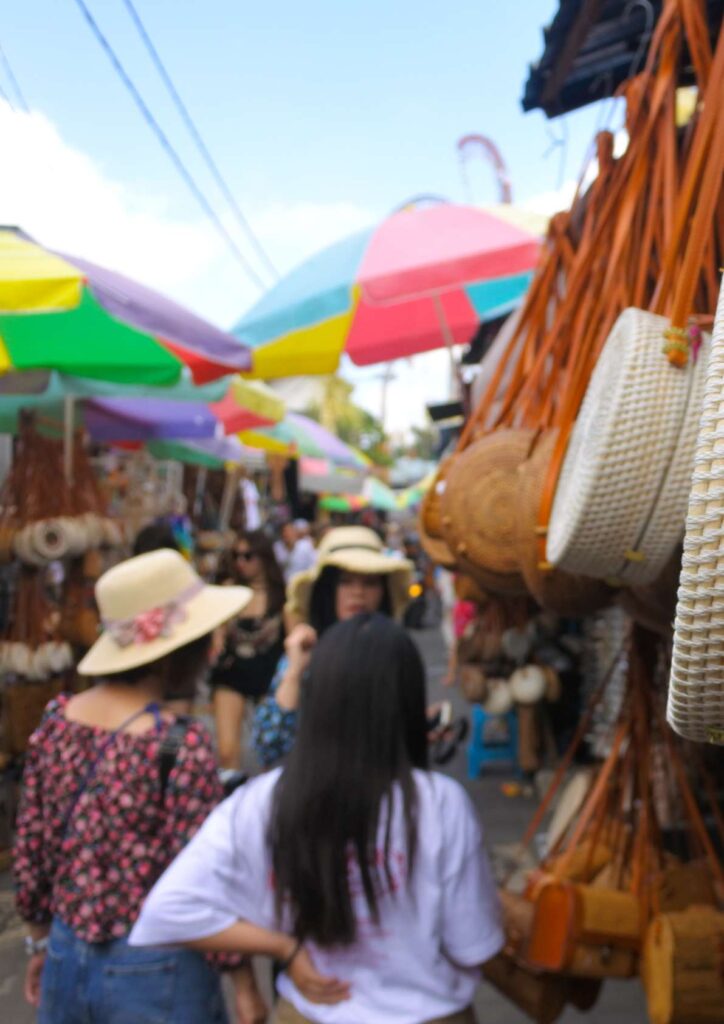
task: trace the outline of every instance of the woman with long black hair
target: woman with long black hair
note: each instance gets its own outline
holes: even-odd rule
[[[417,649],[401,628],[382,615],[360,615],[327,629],[315,649],[302,692],[298,736],[284,769],[269,772],[241,788],[218,809],[149,895],[131,941],[141,945],[178,943],[198,950],[270,955],[282,962],[276,1024],[473,1024],[471,1004],[480,965],[498,953],[504,943],[496,895],[477,817],[461,785],[428,769],[424,670]]]
[[[213,704],[219,756],[222,768],[236,770],[241,766],[241,731],[247,701],[258,701],[267,693],[284,650],[283,610],[285,601],[285,582],[271,543],[261,529],[240,534],[234,546],[232,563],[223,582],[244,585],[252,589],[252,597],[242,615],[233,620],[227,628],[224,649],[212,671],[210,681],[213,691]]]

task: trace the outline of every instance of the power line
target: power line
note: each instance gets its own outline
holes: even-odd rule
[[[18,81],[13,72],[12,68],[4,51],[0,44],[0,61],[4,67],[9,81],[15,94],[17,102],[26,113],[30,113],[30,109],[20,88]],[[3,89],[3,94],[10,104],[13,109],[15,108],[7,94]]]
[[[132,0],[122,0],[144,44],[178,111],[219,188],[235,215],[237,221],[258,255],[272,275],[278,279],[278,272],[240,208],[226,181],[222,175],[187,107],[179,94],[134,5]]]
[[[94,19],[84,0],[74,0],[85,20],[147,123],[199,204],[213,224],[247,274],[262,291],[266,291],[266,285],[247,259],[216,213],[201,189],[155,118],[109,42]]]

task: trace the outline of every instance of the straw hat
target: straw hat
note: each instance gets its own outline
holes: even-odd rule
[[[213,586],[206,584],[179,552],[161,549],[134,557],[117,565],[100,577],[94,589],[104,631],[79,664],[78,671],[82,675],[103,676],[126,671],[152,662],[209,633],[241,611],[251,598],[251,589],[244,587]]]
[[[414,566],[412,562],[386,553],[382,541],[374,531],[365,527],[350,526],[332,529],[324,536],[317,550],[317,563],[313,568],[298,574],[291,579],[288,589],[287,611],[300,616],[308,622],[313,587],[324,569],[330,567],[365,575],[376,575],[388,577],[390,600],[394,617],[398,619],[409,601],[409,587]]]

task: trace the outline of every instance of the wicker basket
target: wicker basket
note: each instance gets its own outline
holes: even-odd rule
[[[497,573],[473,563],[463,555],[458,553],[454,558],[459,569],[471,577],[486,594],[493,595],[515,597],[527,594],[525,583],[521,574],[517,572],[509,573]]]
[[[446,488],[446,479],[454,458],[449,456],[441,461],[434,482],[424,495],[420,509],[420,522],[426,534],[433,539],[443,539],[443,534],[441,521],[442,515],[442,497]]]
[[[475,577],[480,579],[479,573],[505,577],[519,577],[514,538],[514,515],[517,486],[517,469],[527,456],[533,436],[532,431],[516,430],[496,431],[477,441],[455,457],[447,473],[446,485],[441,501],[443,534],[455,556],[461,556],[478,570]]]
[[[530,457],[518,468],[518,481],[515,537],[517,560],[528,590],[542,608],[560,615],[578,617],[588,615],[610,603],[614,592],[604,581],[555,569],[541,562],[537,525],[543,487],[556,440],[557,430],[549,430],[542,435]]]
[[[456,566],[455,560],[449,548],[444,540],[429,535],[424,527],[422,515],[420,515],[418,526],[419,537],[422,548],[434,563],[439,565],[449,570],[454,570]]]
[[[722,973],[722,951],[724,947],[724,914],[708,906],[693,906],[682,912],[656,916],[649,926],[645,941],[642,974],[647,997],[649,1018],[652,1024],[685,1024],[721,1021],[724,1001],[724,977]]]
[[[693,463],[697,424],[703,398],[708,339],[704,337],[699,358],[682,369],[673,366],[662,352],[662,339],[668,320],[630,307],[616,321],[592,376],[565,457],[554,500],[547,537],[547,558],[556,567],[602,579],[613,578],[632,583],[647,583],[658,577],[682,536]]]
[[[724,744],[724,386],[724,287],[719,300],[707,375],[703,410],[696,447],[693,485],[689,501],[682,567],[676,612],[672,661],[667,711],[668,721],[678,734],[694,740]]]

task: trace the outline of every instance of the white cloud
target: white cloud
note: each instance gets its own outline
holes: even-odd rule
[[[169,293],[179,293],[218,253],[220,244],[205,223],[176,220],[169,215],[161,198],[142,196],[106,176],[91,158],[66,144],[53,124],[43,114],[14,113],[0,100],[0,136],[3,140],[3,157],[0,161],[0,223],[19,226],[40,242],[116,269]]]

